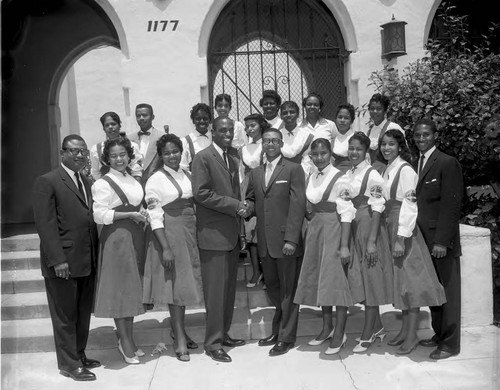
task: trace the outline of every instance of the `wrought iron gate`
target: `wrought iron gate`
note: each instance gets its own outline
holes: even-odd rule
[[[222,11],[215,25],[210,38],[209,57],[209,68],[210,96],[212,107],[215,94],[226,93],[232,96],[233,103],[232,116],[239,120],[250,113],[261,112],[259,102],[263,90],[274,89],[279,93],[283,100],[294,100],[300,107],[303,98],[309,92],[315,91],[323,96],[325,103],[322,114],[328,118],[333,118],[337,105],[346,101],[346,91],[344,79],[344,63],[348,55],[345,49],[340,30],[331,13],[320,0],[232,0]]]

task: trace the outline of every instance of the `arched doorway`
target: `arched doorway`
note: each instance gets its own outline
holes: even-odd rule
[[[2,2],[2,186],[2,235],[5,231],[5,224],[30,224],[33,220],[31,202],[32,185],[36,177],[50,170],[58,164],[59,136],[60,117],[57,102],[59,89],[61,82],[72,63],[84,53],[100,45],[120,46],[117,31],[106,13],[96,1],[86,0],[8,0]]]
[[[332,118],[336,107],[346,99],[344,64],[348,56],[339,27],[329,9],[320,0],[235,0],[227,4],[218,17],[211,34],[208,51],[209,83],[209,96],[212,105],[215,95],[223,92],[231,95],[233,99],[233,115],[240,120],[251,112],[260,112],[259,101],[264,89],[276,89],[284,100],[294,100],[300,105],[303,97],[312,91],[320,93],[325,99],[324,116]]]

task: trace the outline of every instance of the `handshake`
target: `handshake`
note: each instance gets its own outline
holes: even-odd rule
[[[239,204],[237,214],[238,215],[243,218],[245,218],[249,217],[252,213],[252,211],[250,205],[245,201],[240,201]]]

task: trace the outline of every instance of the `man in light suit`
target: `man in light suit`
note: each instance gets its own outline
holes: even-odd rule
[[[152,123],[155,118],[151,104],[141,103],[136,106],[135,114],[137,122],[140,128],[138,132],[130,133],[129,139],[139,145],[139,150],[143,156],[142,166],[143,170],[141,183],[144,185],[157,167],[159,159],[157,152],[156,143],[158,140],[164,133],[154,128]]]
[[[246,215],[256,214],[257,220],[257,241],[259,256],[262,260],[263,272],[269,298],[276,309],[272,325],[272,332],[270,336],[258,341],[260,346],[275,345],[268,353],[272,356],[284,354],[294,347],[298,321],[299,306],[293,302],[298,280],[303,252],[301,236],[306,207],[305,186],[305,176],[301,165],[288,161],[281,156],[282,138],[282,132],[273,128],[263,131],[262,146],[266,155],[267,163],[251,170],[246,198],[249,205],[249,210]]]
[[[432,328],[436,334],[430,339],[421,341],[419,345],[436,348],[429,356],[433,359],[444,359],[460,353],[461,299],[460,270],[460,257],[461,253],[459,223],[464,188],[462,172],[459,162],[454,158],[438,150],[435,145],[438,135],[435,123],[428,119],[421,119],[414,125],[413,138],[421,154],[417,165],[418,179],[416,190],[418,213],[417,221],[433,259],[433,263],[440,281],[444,288],[447,302],[441,306],[431,308]]]
[[[41,270],[44,277],[48,302],[52,320],[58,365],[61,374],[77,381],[95,381],[95,375],[87,369],[101,366],[99,362],[86,357],[85,352],[89,331],[90,320],[93,304],[94,286],[97,252],[97,231],[92,214],[92,198],[89,180],[78,172],[84,168],[89,151],[85,142],[79,135],[69,135],[62,141],[61,158],[61,166],[48,173],[37,178],[33,190],[33,208],[36,225],[40,239]]]
[[[211,145],[196,154],[192,163],[192,184],[194,200],[196,204],[197,231],[206,314],[205,352],[213,359],[220,362],[231,362],[231,358],[221,346],[235,347],[245,344],[244,340],[233,339],[228,334],[231,324],[234,308],[237,271],[240,247],[239,241],[240,223],[240,216],[246,212],[245,202],[240,201],[240,193],[238,169],[239,164],[237,151],[231,145],[234,133],[234,122],[228,118],[217,118],[213,124]]]

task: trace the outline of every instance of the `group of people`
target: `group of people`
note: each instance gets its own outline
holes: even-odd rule
[[[199,348],[186,332],[184,320],[186,306],[206,305],[205,353],[217,362],[228,362],[232,360],[223,347],[239,347],[246,341],[229,336],[234,308],[238,262],[242,248],[250,254],[253,275],[246,285],[250,288],[262,282],[275,309],[270,335],[258,341],[258,346],[271,346],[269,356],[283,355],[295,346],[300,304],[322,307],[323,329],[308,344],[315,347],[329,341],[325,354],[337,354],[345,345],[348,308],[356,303],[365,305],[364,328],[353,353],[363,352],[386,335],[378,306],[389,304],[402,311],[402,326],[396,337],[388,342],[401,355],[410,353],[418,344],[434,348],[429,357],[440,360],[460,353],[460,254],[459,219],[463,187],[461,169],[456,159],[436,149],[439,134],[434,122],[423,117],[414,124],[412,135],[420,157],[412,158],[403,129],[386,117],[390,99],[380,94],[373,95],[368,105],[372,124],[366,133],[352,130],[356,109],[350,104],[340,104],[333,121],[322,117],[323,98],[312,92],[301,101],[306,116],[299,122],[300,108],[294,101],[283,101],[276,91],[266,90],[260,101],[262,113],[249,114],[241,123],[230,118],[231,96],[220,93],[214,100],[215,119],[209,106],[200,102],[190,110],[194,130],[183,138],[153,128],[154,112],[150,104],[138,104],[135,113],[140,132],[122,136],[119,115],[109,111],[100,118],[107,139],[89,149],[80,135],[68,135],[62,142],[60,167],[36,179],[33,194],[34,215],[41,242],[41,261],[53,326],[60,373],[76,380],[96,380],[90,369],[101,364],[85,355],[91,312],[96,316],[115,319],[118,349],[126,363],[139,364],[144,352],[134,343],[133,318],[154,306],[168,305],[171,321],[171,336],[178,361],[190,361],[189,349]],[[434,337],[419,341],[417,334],[419,309],[430,306]],[[92,179],[81,173],[90,155]]]

